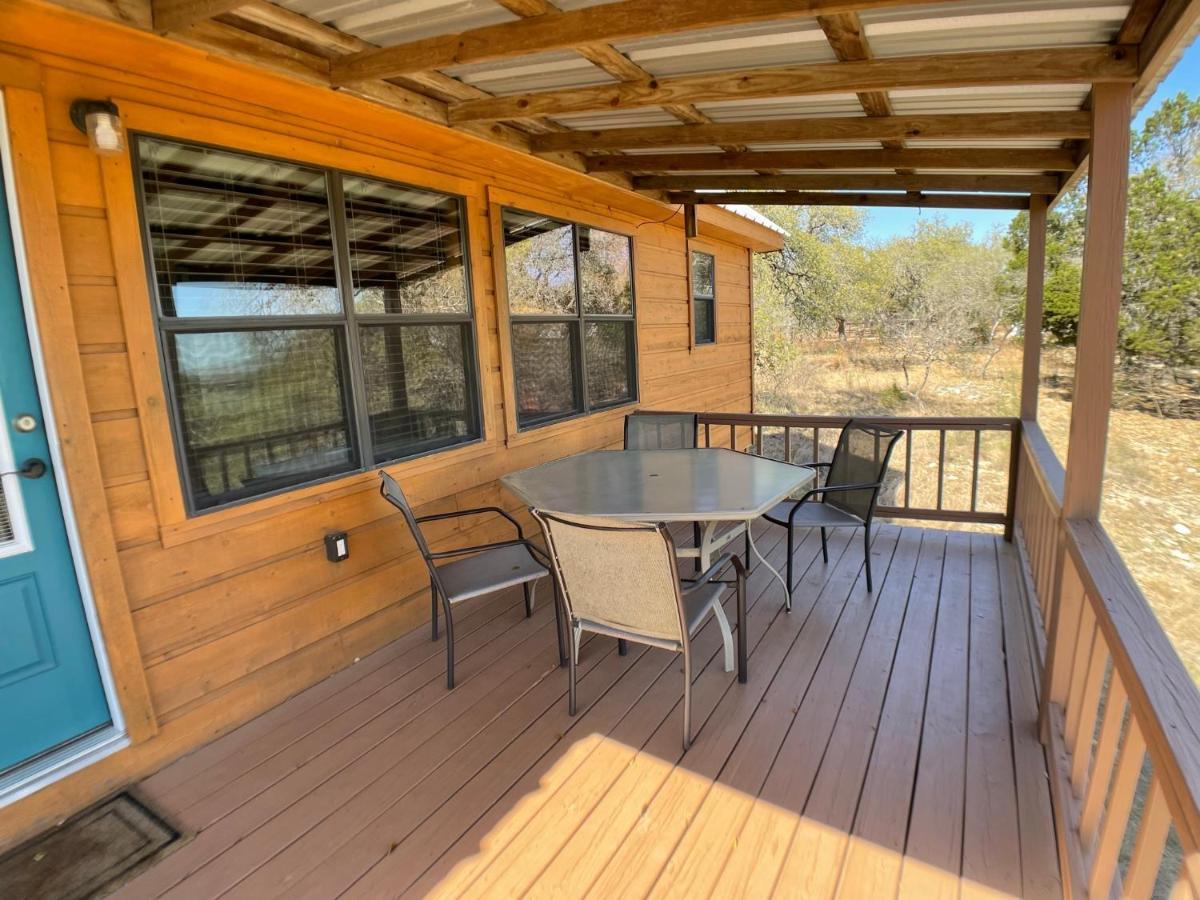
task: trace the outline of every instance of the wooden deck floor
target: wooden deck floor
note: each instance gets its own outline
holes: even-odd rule
[[[579,716],[566,715],[566,672],[557,668],[552,613],[544,603],[527,622],[515,595],[465,607],[459,618],[459,686],[446,692],[441,647],[416,631],[146,780],[141,793],[195,837],[119,891],[125,897],[549,896],[948,897],[1003,893],[1061,897],[1043,753],[1035,735],[1035,703],[1013,552],[995,536],[884,525],[873,546],[877,591],[865,593],[860,542],[837,534],[826,566],[813,536],[798,547],[796,608],[784,614],[780,586],[756,566],[749,589],[750,678],[744,686],[722,671],[719,636],[710,622],[696,641],[695,743],[685,755],[680,748],[681,664],[665,651],[632,648],[623,658],[609,639],[591,638],[582,652]],[[763,525],[758,545],[779,565],[782,530]]]

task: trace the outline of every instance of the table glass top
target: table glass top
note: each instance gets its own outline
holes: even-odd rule
[[[726,449],[595,451],[572,456],[503,476],[500,481],[531,507],[551,511],[645,521],[669,521],[744,520],[756,518],[789,495],[810,485],[815,477],[812,470]]]

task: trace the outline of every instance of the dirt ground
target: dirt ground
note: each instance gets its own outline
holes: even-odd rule
[[[1200,419],[1165,419],[1146,412],[1117,409],[1112,412],[1102,515],[1103,523],[1195,679],[1200,684],[1200,605],[1195,601],[1200,576]],[[1015,415],[1018,408],[1021,356],[1019,343],[1004,348],[983,372],[985,354],[965,354],[951,363],[936,364],[919,398],[906,392],[902,368],[872,344],[846,345],[833,342],[807,345],[782,377],[759,371],[756,383],[757,411],[802,414],[981,415]],[[1043,355],[1039,421],[1060,458],[1065,459],[1070,414],[1071,350],[1048,346]],[[1003,508],[1001,493],[989,488],[989,474],[1001,476],[1008,461],[1002,445],[985,439],[981,463],[980,508]],[[924,502],[936,488],[936,447],[914,445],[913,500]],[[963,447],[948,446],[947,458],[965,461],[947,473],[946,494],[964,503],[969,487],[970,439]]]

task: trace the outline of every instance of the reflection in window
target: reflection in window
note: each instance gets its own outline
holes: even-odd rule
[[[715,259],[711,254],[695,251],[692,254],[692,281],[694,332],[695,344],[715,343]]]
[[[506,209],[503,213],[505,258],[519,427],[530,427],[614,404],[632,401],[636,396],[632,251],[630,237],[529,212]]]
[[[630,379],[633,350],[633,323],[614,321],[589,321],[585,328],[586,361],[588,377],[589,399],[593,406],[606,405],[628,401],[634,397]]]
[[[471,343],[468,324],[365,325],[361,330],[361,347],[366,383],[368,416],[375,463],[412,453],[416,447],[425,450],[457,443],[478,434],[472,381],[469,377]]]
[[[505,240],[506,275],[510,300],[510,313],[514,315],[547,315],[574,314],[577,310],[573,229],[570,224],[524,212],[505,209],[503,216]]]
[[[143,138],[138,141],[144,209],[162,314],[175,317],[220,317],[336,314],[340,312],[325,172],[307,167],[207,148]]]
[[[586,314],[632,315],[633,295],[629,241],[626,236],[578,225],[581,290]]]
[[[190,508],[201,511],[341,473],[477,439],[481,433],[462,203],[458,197],[291,163],[139,136],[135,139],[147,242],[161,314],[159,318]],[[349,259],[349,271],[339,273],[335,259]]]
[[[356,310],[361,313],[468,313],[467,279],[463,262],[464,243],[460,207],[457,198],[422,190],[356,177],[345,177],[343,187]]]
[[[517,398],[518,418],[523,423],[533,423],[561,417],[579,409],[581,404],[578,390],[576,322],[554,322],[536,323],[514,322],[512,327],[514,364]]]
[[[205,509],[233,500],[264,493],[356,467],[347,407],[345,366],[334,329],[296,328],[292,329],[170,333],[167,337],[167,352],[181,432],[183,454],[196,509]]]

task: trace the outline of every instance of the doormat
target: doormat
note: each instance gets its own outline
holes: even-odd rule
[[[72,900],[104,895],[121,884],[179,837],[179,833],[133,797],[123,793],[96,806],[0,857],[0,896],[28,900]]]

